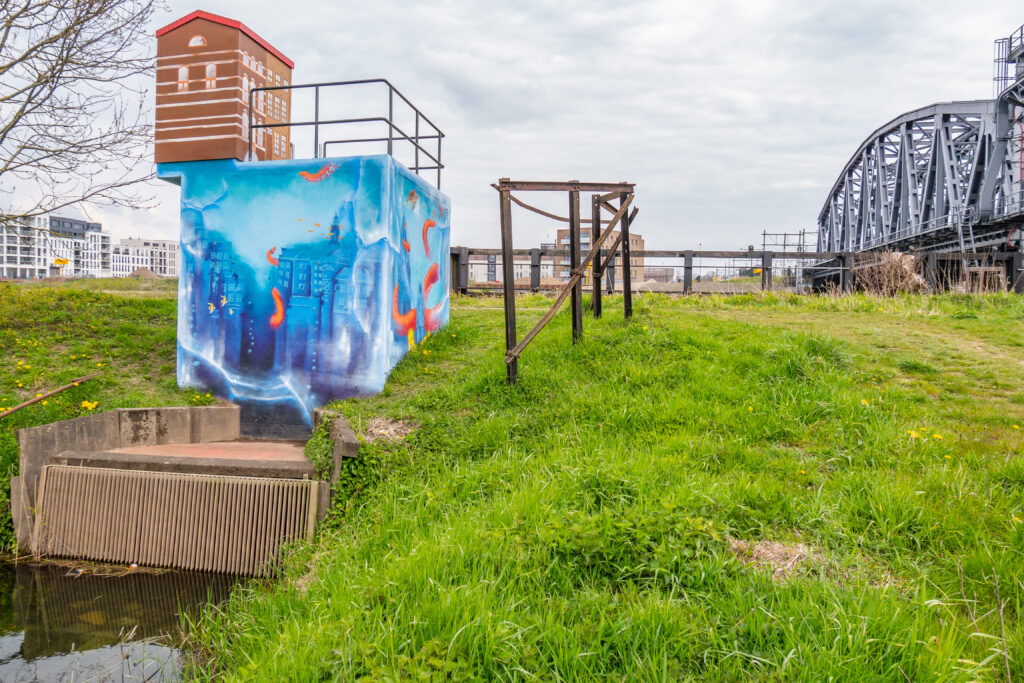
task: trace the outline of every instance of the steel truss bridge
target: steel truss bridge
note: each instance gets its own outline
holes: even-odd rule
[[[833,186],[818,218],[818,250],[838,252],[886,251],[965,252],[1007,247],[1009,241],[1018,242],[1024,219],[1024,26],[1010,37],[995,41],[995,99],[936,104],[903,114],[870,133],[850,159]]]

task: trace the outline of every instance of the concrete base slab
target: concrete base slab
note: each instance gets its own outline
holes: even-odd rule
[[[295,479],[315,479],[314,467],[304,456],[304,442],[278,441],[236,440],[232,441],[180,444],[142,445],[93,452],[83,451],[62,453],[49,459],[49,464],[56,464],[147,471]]]

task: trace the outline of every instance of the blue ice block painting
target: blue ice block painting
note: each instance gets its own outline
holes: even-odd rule
[[[255,162],[220,160],[160,164],[157,175],[181,186],[181,257],[178,299],[178,385],[199,388],[238,403],[297,409],[309,423],[313,408],[334,399],[379,393],[391,369],[411,347],[448,322],[449,199],[387,155],[323,159]]]

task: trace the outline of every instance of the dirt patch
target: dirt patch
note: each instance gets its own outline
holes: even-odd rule
[[[396,442],[404,438],[419,426],[415,423],[392,420],[388,418],[378,417],[367,422],[363,430],[363,436],[367,442],[383,441],[388,442]]]
[[[735,539],[729,539],[730,547],[742,564],[751,565],[759,569],[770,571],[773,579],[777,581],[784,581],[795,573],[800,566],[811,559],[811,549],[806,545],[801,543],[789,544],[767,540],[748,542]]]

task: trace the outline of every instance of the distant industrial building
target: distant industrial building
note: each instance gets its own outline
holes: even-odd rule
[[[644,257],[631,256],[631,270],[630,275],[633,280],[639,280],[644,273]],[[580,236],[580,248],[581,258],[587,254],[591,247],[591,229],[581,229]],[[631,251],[644,251],[644,239],[642,235],[631,232],[629,236],[629,247]],[[562,257],[559,262],[559,272],[555,275],[564,281],[569,279],[571,270],[568,257]],[[570,240],[569,229],[557,229],[557,244],[560,249],[568,250]],[[619,235],[619,231],[615,230],[601,245],[606,248],[611,245]],[[616,279],[618,280],[621,276],[616,267]],[[589,282],[589,275],[585,281]],[[620,259],[616,259],[617,264]]]
[[[179,245],[175,240],[122,239],[118,245],[114,246],[110,235],[102,230],[102,224],[61,216],[40,216],[22,219],[0,227],[0,279],[39,279],[57,277],[87,278],[126,277],[144,267],[161,277],[178,277]]]

